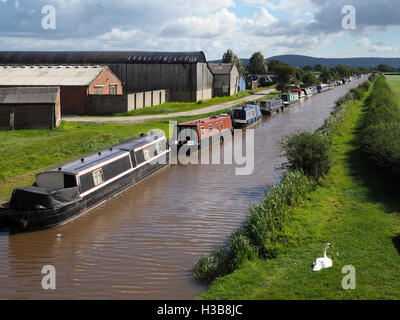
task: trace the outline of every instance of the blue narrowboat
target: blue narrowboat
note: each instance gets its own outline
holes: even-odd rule
[[[242,128],[250,125],[256,122],[262,118],[262,114],[259,106],[257,105],[248,104],[235,108],[231,109],[231,114],[233,126],[235,128]]]

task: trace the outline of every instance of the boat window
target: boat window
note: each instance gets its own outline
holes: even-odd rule
[[[73,188],[77,186],[76,176],[74,175],[64,174],[64,188]]]
[[[211,124],[209,124],[209,132],[211,133],[213,129],[213,125]]]
[[[205,128],[203,125],[202,127],[200,127],[202,137],[203,136],[205,136]]]
[[[217,121],[216,126],[216,128],[219,132],[219,126]]]
[[[147,161],[151,158],[150,152],[149,148],[144,148],[146,149],[143,149],[144,160]]]
[[[101,168],[92,172],[94,183],[95,186],[99,185],[104,182],[104,176],[103,169]]]
[[[155,146],[157,154],[157,155],[161,153],[162,153],[162,142],[158,142]]]
[[[222,131],[223,129],[223,123],[224,122],[220,121],[220,127]]]

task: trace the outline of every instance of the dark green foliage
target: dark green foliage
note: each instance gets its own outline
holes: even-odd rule
[[[331,166],[331,141],[327,136],[318,132],[313,133],[307,132],[302,132],[286,137],[282,142],[282,148],[291,168],[295,170],[301,170],[306,174],[316,179],[318,179],[327,174]]]
[[[363,149],[373,163],[398,179],[400,176],[400,109],[394,94],[387,83],[384,75],[377,75],[375,84],[370,94],[366,100],[366,111],[362,127],[360,131],[360,141]]]
[[[247,68],[249,73],[252,74],[267,74],[268,70],[268,66],[266,61],[264,57],[261,52],[255,52],[251,57],[249,61],[249,64]]]

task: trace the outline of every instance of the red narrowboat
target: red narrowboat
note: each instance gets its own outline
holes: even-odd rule
[[[302,99],[306,97],[305,93],[299,88],[294,88],[290,90],[293,92],[297,92],[299,96],[299,99]]]
[[[227,114],[223,114],[214,116],[192,121],[177,124],[177,129],[174,136],[175,138],[175,143],[179,148],[183,145],[198,146],[198,148],[211,145],[213,142],[218,141],[222,142],[227,135],[231,135],[233,130],[231,117]]]

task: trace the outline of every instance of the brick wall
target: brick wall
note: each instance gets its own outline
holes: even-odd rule
[[[92,95],[96,94],[96,86],[102,86],[103,90],[102,94],[106,95],[110,94],[110,85],[117,85],[117,95],[121,95],[123,93],[122,84],[120,80],[108,69],[106,69],[90,84],[89,89],[89,94]]]

